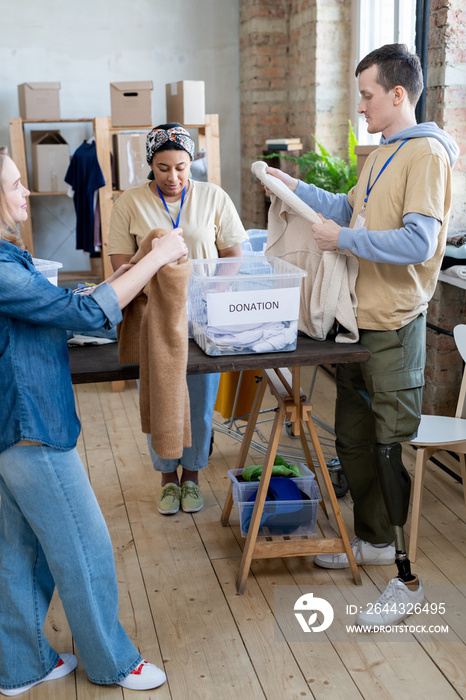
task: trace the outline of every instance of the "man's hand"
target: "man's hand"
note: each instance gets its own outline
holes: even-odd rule
[[[266,166],[266,173],[270,175],[275,177],[280,180],[293,192],[295,191],[300,181],[279,169]],[[273,193],[264,186],[265,190],[269,196]]]
[[[338,247],[338,238],[341,227],[337,225],[334,221],[325,219],[321,214],[317,214],[323,223],[318,224],[313,224],[311,228],[312,228],[314,239],[321,250],[328,251],[336,250]]]

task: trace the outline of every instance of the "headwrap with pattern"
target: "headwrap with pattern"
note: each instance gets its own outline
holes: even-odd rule
[[[147,136],[146,141],[146,159],[148,164],[151,164],[154,154],[164,143],[171,141],[179,145],[190,155],[192,160],[194,156],[195,144],[188,131],[182,127],[178,126],[167,129],[167,130],[155,127]]]

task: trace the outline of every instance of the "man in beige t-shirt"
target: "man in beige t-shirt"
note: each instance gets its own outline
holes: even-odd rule
[[[424,86],[419,59],[400,44],[392,44],[373,51],[361,61],[356,70],[361,98],[358,111],[365,116],[369,133],[382,133],[380,145],[368,158],[356,186],[347,194],[331,194],[269,168],[302,199],[322,216],[322,224],[313,224],[310,233],[322,250],[347,249],[358,257],[359,267],[356,289],[358,304],[357,319],[361,343],[372,352],[368,362],[338,366],[336,371],[337,397],[335,426],[337,452],[353,498],[355,539],[352,546],[357,564],[391,564],[396,559],[398,573],[377,603],[382,612],[371,615],[364,611],[357,618],[364,625],[394,624],[407,616],[410,605],[423,601],[422,583],[411,572],[405,549],[403,530],[409,506],[410,478],[401,461],[401,442],[415,438],[420,419],[425,360],[425,312],[435,288],[445,247],[451,199],[451,170],[458,155],[458,148],[452,138],[433,123],[416,124],[415,107]],[[315,564],[327,568],[342,568],[349,565],[345,554],[316,556]]]

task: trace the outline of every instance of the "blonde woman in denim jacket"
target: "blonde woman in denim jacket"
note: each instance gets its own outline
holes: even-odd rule
[[[15,234],[18,224],[26,220],[28,190],[21,184],[19,170],[5,152],[0,150],[0,397],[0,667],[0,695],[17,696],[38,683],[66,676],[78,664],[74,655],[56,653],[42,630],[55,586],[61,599],[77,649],[90,681],[100,684],[116,684],[135,690],[153,689],[166,681],[164,672],[143,659],[118,621],[118,592],[112,546],[108,530],[75,446],[81,427],[75,409],[68,359],[66,328],[85,330],[114,327],[121,319],[121,311],[161,267],[180,258],[188,252],[180,230],[175,229],[153,243],[153,250],[136,265],[125,266],[87,296],[75,295],[71,290],[55,287],[34,268],[31,257]]]

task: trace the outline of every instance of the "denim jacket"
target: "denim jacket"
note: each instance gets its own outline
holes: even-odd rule
[[[35,269],[29,253],[6,241],[0,241],[0,453],[21,440],[37,441],[52,447],[65,450],[75,447],[80,430],[80,423],[76,413],[70,373],[66,329],[86,331],[103,327],[109,329],[122,320],[116,294],[110,285],[102,284],[90,296],[74,295],[71,290],[57,288]]]

